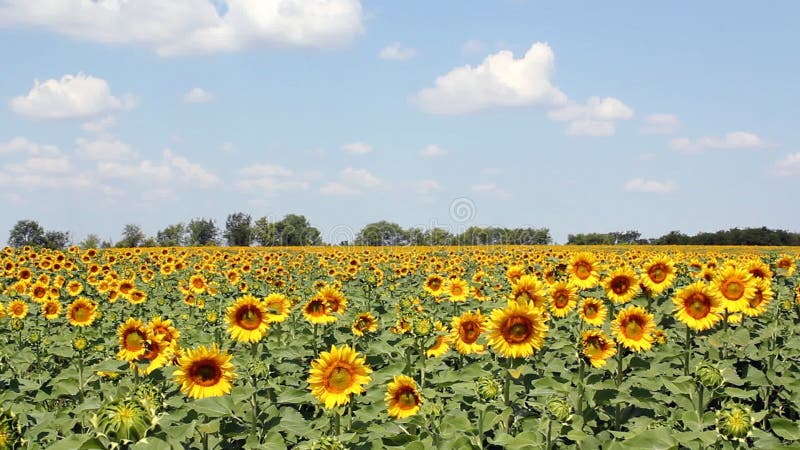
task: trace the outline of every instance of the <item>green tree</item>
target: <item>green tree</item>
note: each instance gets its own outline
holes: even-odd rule
[[[209,219],[197,218],[189,222],[187,226],[188,232],[188,244],[194,246],[200,246],[217,245],[216,239],[218,234],[218,230],[213,220]]]
[[[157,232],[156,239],[159,246],[171,247],[184,245],[187,239],[187,228],[182,222],[165,227],[164,229]]]
[[[321,245],[322,241],[320,231],[316,228],[311,226],[304,215],[288,214],[280,221],[275,223],[276,240],[280,245],[287,246]]]
[[[254,241],[261,246],[269,246],[276,245],[277,235],[275,224],[269,222],[266,217],[263,216],[255,221],[252,227],[252,236]]]
[[[124,226],[121,240],[117,242],[116,247],[127,248],[137,247],[142,244],[146,237],[140,226],[135,224],[128,224]]]
[[[88,234],[84,240],[78,243],[78,246],[83,249],[87,249],[92,248],[96,249],[100,247],[101,243],[99,236],[95,234]]]
[[[45,232],[44,237],[43,247],[56,250],[63,250],[70,246],[71,240],[69,232],[61,231],[56,231],[53,230]]]
[[[226,228],[224,236],[229,246],[250,246],[252,241],[252,237],[251,216],[240,212],[228,215],[226,222]]]
[[[33,246],[42,246],[45,242],[45,232],[39,223],[33,220],[19,220],[10,231],[9,235],[8,244],[12,247],[20,247],[28,245]]]
[[[401,226],[395,223],[391,223],[386,221],[381,221],[366,225],[358,234],[355,239],[355,245],[382,246],[390,246],[405,244],[408,236]]]

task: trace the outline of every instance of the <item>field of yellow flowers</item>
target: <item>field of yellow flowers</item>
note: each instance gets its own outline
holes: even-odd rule
[[[493,247],[150,248],[58,251],[6,247],[0,254],[0,450],[22,448],[81,449],[239,449],[385,449],[545,449],[800,448],[800,312],[796,248],[630,247]]]

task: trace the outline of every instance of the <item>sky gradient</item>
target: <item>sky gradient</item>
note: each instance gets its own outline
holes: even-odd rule
[[[0,54],[4,55],[0,99],[0,242],[18,219],[34,219],[48,229],[70,231],[76,243],[90,233],[117,241],[125,223],[139,224],[150,236],[170,224],[208,216],[222,227],[228,214],[239,211],[278,220],[288,213],[304,214],[329,243],[348,240],[367,223],[385,219],[407,227],[442,227],[457,233],[470,226],[545,227],[562,244],[570,233],[639,230],[644,237],[656,237],[676,229],[688,234],[754,225],[800,231],[800,213],[791,200],[800,187],[800,85],[797,81],[800,3],[794,1],[754,2],[731,1],[647,3],[630,1],[574,4],[512,0],[457,2],[322,0],[176,0],[171,2],[108,0],[0,0]]]

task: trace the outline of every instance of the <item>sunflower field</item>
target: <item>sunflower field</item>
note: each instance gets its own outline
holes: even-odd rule
[[[385,449],[669,449],[800,448],[800,274],[796,270],[798,248],[494,246],[467,247],[150,248],[52,251],[29,248],[5,248],[0,255],[0,449]]]

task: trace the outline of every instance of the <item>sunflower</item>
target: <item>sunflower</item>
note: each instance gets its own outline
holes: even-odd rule
[[[559,317],[564,317],[576,307],[578,295],[576,288],[567,282],[562,281],[560,282],[555,282],[550,288],[550,308],[554,316]]]
[[[634,298],[638,293],[640,289],[636,273],[630,267],[622,266],[613,271],[604,281],[603,284],[607,297],[617,304],[625,304]]]
[[[755,284],[752,275],[744,269],[739,268],[731,265],[727,265],[718,271],[712,282],[717,294],[721,301],[723,307],[730,312],[740,312],[748,305],[755,295]]]
[[[676,308],[675,315],[678,320],[693,329],[699,331],[707,330],[711,328],[722,319],[721,312],[720,301],[710,286],[703,282],[696,282],[678,291],[673,298],[673,302]]]
[[[74,326],[86,327],[92,324],[97,317],[97,305],[84,297],[80,297],[67,306],[66,316],[70,324]]]
[[[43,284],[37,281],[30,289],[30,297],[34,302],[39,303],[43,303],[49,296],[49,289],[47,284]]]
[[[268,323],[279,323],[285,321],[289,316],[291,306],[291,302],[286,295],[277,293],[270,293],[263,301],[266,312]]]
[[[638,352],[645,351],[650,349],[654,340],[653,333],[655,326],[653,319],[653,315],[647,312],[643,307],[637,306],[631,306],[619,312],[616,318],[611,325],[611,329],[619,343],[625,347]]]
[[[22,319],[26,317],[28,313],[28,307],[27,303],[21,300],[13,300],[8,304],[7,309],[9,317],[17,319]]]
[[[483,344],[478,344],[477,341],[480,336],[486,329],[486,318],[479,310],[475,312],[469,311],[458,317],[453,318],[451,324],[451,341],[459,353],[464,354],[479,353],[484,351],[485,347]]]
[[[444,289],[448,297],[450,302],[461,302],[466,301],[469,294],[469,290],[466,282],[460,278],[456,278],[447,280],[444,285]]]
[[[0,320],[1,320],[6,317],[6,312],[4,304],[1,301],[0,304]]]
[[[377,331],[377,327],[378,323],[374,315],[368,312],[362,313],[357,316],[352,325],[351,328],[352,333],[356,336],[364,336],[364,334],[373,332]]]
[[[596,261],[596,257],[593,253],[587,252],[580,252],[573,255],[570,259],[568,265],[568,271],[572,284],[581,289],[589,289],[595,286],[599,282],[598,266]]]
[[[771,288],[771,284],[769,279],[763,278],[755,280],[755,295],[750,299],[748,303],[741,311],[744,314],[751,317],[757,317],[764,313],[768,304],[774,299],[774,292]]]
[[[324,300],[330,313],[344,314],[347,306],[347,300],[343,293],[335,287],[329,286],[325,286],[319,290],[315,296]]]
[[[772,279],[773,273],[768,264],[759,258],[752,258],[747,262],[746,266],[748,271],[754,278],[763,279]]]
[[[58,318],[62,310],[62,306],[59,300],[55,299],[49,299],[43,303],[41,307],[41,312],[44,317],[48,320],[54,320]]]
[[[143,291],[137,289],[133,289],[130,293],[128,297],[128,302],[131,304],[140,304],[146,301],[148,295]]]
[[[197,294],[201,294],[206,291],[207,283],[206,279],[200,274],[195,274],[190,277],[189,282],[189,287],[193,293]]]
[[[442,277],[436,274],[428,276],[423,285],[424,290],[430,294],[435,297],[441,296],[443,292],[444,280]]]
[[[615,342],[607,337],[603,331],[598,329],[591,329],[583,332],[581,339],[582,353],[587,358],[593,367],[598,368],[605,366],[608,359],[614,356],[617,351]]]
[[[588,297],[583,300],[579,309],[579,314],[582,320],[588,324],[595,326],[602,326],[606,319],[607,315],[607,309],[602,300],[595,298]]]
[[[231,360],[232,356],[221,352],[217,344],[213,343],[210,348],[201,345],[194,349],[186,349],[178,360],[178,368],[174,373],[174,380],[181,385],[181,392],[194,399],[198,399],[226,395],[231,391],[232,383],[236,376]]]
[[[365,358],[361,356],[353,349],[346,345],[339,347],[334,345],[329,352],[323,351],[317,359],[311,362],[308,381],[311,392],[322,403],[326,409],[331,409],[349,402],[351,394],[359,394],[365,391],[364,386],[372,380],[369,375],[372,371],[370,367],[366,365]]]
[[[164,320],[159,316],[152,319],[148,326],[148,327],[152,332],[154,336],[170,343],[176,343],[180,337],[180,331],[173,326],[170,319]]]
[[[511,284],[516,284],[521,277],[525,274],[525,267],[522,265],[510,265],[506,271],[506,277]]]
[[[260,341],[265,334],[269,325],[266,315],[266,311],[263,304],[257,299],[251,295],[245,295],[239,299],[231,306],[227,310],[226,322],[228,323],[228,331],[233,339],[240,342],[249,342],[251,343]]]
[[[795,258],[789,255],[784,254],[775,262],[776,268],[782,270],[779,273],[785,274],[786,277],[792,276],[796,269]]]
[[[84,287],[80,282],[76,280],[71,280],[67,285],[67,289],[68,295],[73,297],[79,295],[83,292],[84,288]]]
[[[151,373],[156,369],[170,365],[175,355],[175,345],[168,341],[164,340],[163,335],[156,335],[148,343],[146,352],[137,359],[140,361],[149,361],[148,366],[142,371],[146,375]]]
[[[535,276],[529,275],[522,275],[512,287],[512,292],[510,298],[511,301],[523,301],[525,302],[532,301],[537,308],[544,308],[547,302],[546,290],[543,284]]]
[[[303,314],[307,321],[315,325],[322,324],[322,325],[336,322],[337,317],[331,314],[326,303],[322,298],[314,297],[309,300],[303,308]]]
[[[405,375],[398,375],[394,377],[392,382],[388,383],[385,398],[389,416],[400,419],[412,416],[418,412],[423,401],[421,394],[415,382],[412,378]]]
[[[489,345],[501,356],[512,358],[532,356],[536,350],[540,350],[543,344],[544,338],[548,330],[546,312],[534,306],[533,302],[509,302],[506,308],[493,310],[490,317],[487,328]]]
[[[147,346],[153,335],[151,331],[142,326],[141,320],[130,318],[119,327],[117,332],[119,340],[119,350],[117,354],[117,360],[133,361],[147,352]]]
[[[651,295],[657,295],[663,292],[673,284],[676,277],[676,273],[674,263],[670,258],[664,255],[657,255],[650,259],[644,266],[644,272],[641,277],[641,282]]]

